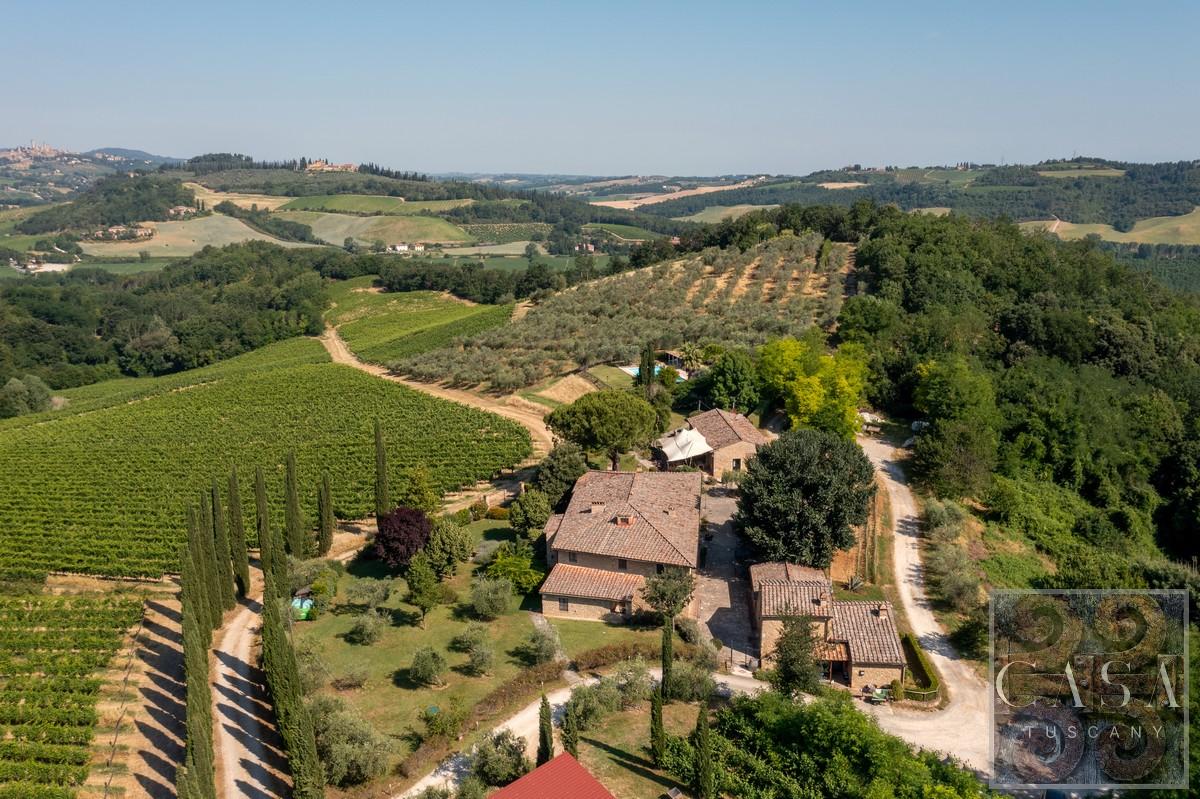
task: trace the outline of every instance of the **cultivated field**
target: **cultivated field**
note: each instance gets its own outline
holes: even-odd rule
[[[450,344],[456,338],[474,335],[507,322],[512,314],[512,306],[491,306],[471,304],[448,295],[431,292],[384,293],[371,288],[374,277],[368,276],[339,283],[330,293],[334,303],[327,316],[352,351],[362,360],[382,364]]]
[[[672,200],[711,193],[752,187],[762,181],[760,178],[752,178],[747,180],[727,185],[699,186],[668,193],[656,194],[628,199],[612,200],[591,200],[591,204],[623,209],[632,210],[644,205],[655,204]]]
[[[730,206],[714,205],[689,216],[677,217],[678,221],[689,221],[714,224],[729,219],[737,218],[753,211],[771,209],[779,206],[771,204],[767,205],[740,204]]]
[[[1113,168],[1099,168],[1101,167],[1089,168],[1084,168],[1038,171],[1039,175],[1044,177],[1059,178],[1100,177],[1120,177],[1125,175],[1125,170]]]
[[[374,464],[372,426],[377,417],[383,423],[394,481],[401,485],[403,468],[425,462],[437,487],[445,491],[473,483],[523,459],[530,451],[529,433],[513,422],[383,381],[352,368],[326,363],[304,363],[324,356],[316,340],[287,341],[191,374],[139,381],[121,380],[67,393],[71,403],[66,410],[0,422],[0,570],[33,574],[56,570],[131,576],[156,576],[175,567],[175,549],[182,533],[184,505],[215,478],[223,481],[234,464],[243,477],[242,498],[247,518],[253,519],[252,482],[255,467],[265,468],[275,522],[282,523],[282,464],[288,451],[296,451],[305,513],[315,520],[316,484],[322,470],[330,474],[338,517],[361,518],[372,510]],[[270,367],[275,354],[283,365]]]
[[[539,234],[543,237],[547,236],[552,230],[552,226],[547,223],[511,223],[489,223],[465,224],[460,226],[473,237],[479,241],[503,244],[518,242],[525,243],[529,241]]]
[[[668,347],[690,342],[750,347],[773,337],[800,333],[815,323],[831,323],[841,306],[843,273],[848,264],[846,248],[835,244],[828,267],[818,270],[815,260],[822,239],[816,234],[778,238],[742,253],[712,249],[689,258],[589,282],[550,297],[517,321],[472,338],[465,347],[441,349],[398,362],[396,369],[421,381],[449,380],[461,386],[485,386],[502,394],[537,384],[585,365],[635,362],[640,350],[651,337]]]
[[[283,241],[254,230],[241,221],[221,214],[213,214],[183,221],[145,222],[144,225],[155,229],[155,235],[151,239],[115,242],[81,242],[81,246],[86,253],[100,257],[136,257],[141,252],[147,252],[153,257],[175,257],[191,255],[206,246],[220,247],[250,240],[266,241],[285,247],[301,247],[314,245]]]
[[[473,203],[472,199],[460,199],[406,202],[403,198],[379,195],[336,194],[311,196],[292,199],[281,206],[283,210],[300,210],[378,214],[410,215],[419,214],[424,212],[437,213]]]
[[[1079,224],[1056,220],[1023,222],[1020,226],[1027,229],[1044,229],[1053,232],[1063,239],[1078,239],[1095,234],[1108,241],[1127,243],[1166,244],[1200,244],[1200,206],[1188,214],[1177,216],[1154,217],[1138,220],[1131,231],[1125,232],[1118,231],[1111,226],[1102,224]]]
[[[584,230],[601,231],[608,233],[620,240],[627,241],[643,241],[655,238],[660,238],[664,235],[636,226],[612,223],[594,223],[583,226]]]
[[[195,182],[187,182],[182,185],[194,192],[197,200],[203,200],[209,209],[224,201],[228,201],[240,207],[249,209],[253,206],[267,210],[274,210],[288,203],[291,198],[284,196],[269,195],[265,194],[217,191]]]
[[[140,599],[107,597],[66,597],[35,594],[0,597],[0,727],[4,732],[0,745],[0,796],[39,799],[68,799],[87,778],[92,757],[90,747],[99,719],[96,707],[103,682],[97,674],[105,669],[129,629],[136,624],[143,608]]]
[[[366,245],[379,240],[389,244],[399,242],[447,243],[471,242],[471,236],[462,229],[443,219],[436,217],[413,215],[359,216],[336,213],[309,211],[278,211],[279,218],[303,223],[311,226],[315,235],[328,243],[340,245],[348,236]]]

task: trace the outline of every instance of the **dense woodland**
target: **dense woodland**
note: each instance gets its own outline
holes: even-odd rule
[[[758,204],[832,204],[850,205],[863,200],[895,204],[904,209],[946,207],[960,213],[987,219],[1005,217],[1019,221],[1057,218],[1076,223],[1105,223],[1127,232],[1139,218],[1187,214],[1200,203],[1200,162],[1191,161],[1153,164],[1129,164],[1086,159],[1087,164],[1126,170],[1123,176],[1044,177],[1036,167],[997,167],[982,173],[967,187],[927,182],[898,182],[893,173],[820,173],[800,181],[788,179],[753,187],[673,200],[645,207],[649,213],[670,217],[687,216],[712,205]],[[826,190],[816,184],[832,180],[866,182],[866,187]]]
[[[39,234],[65,230],[78,230],[110,225],[129,224],[144,221],[162,221],[169,218],[168,210],[175,206],[195,206],[195,195],[177,180],[162,177],[117,175],[99,179],[94,185],[72,202],[55,206],[31,215],[17,224],[17,231],[27,234]]]
[[[256,230],[283,240],[319,244],[323,243],[313,232],[311,226],[300,222],[284,219],[256,206],[249,209],[243,208],[229,201],[224,201],[215,205],[214,210],[240,220]]]
[[[319,332],[326,299],[318,272],[322,251],[288,250],[264,243],[254,242],[218,250],[211,248],[160,271],[121,276],[86,268],[0,283],[0,384],[13,377],[38,376],[56,390],[123,375],[155,375],[203,366],[288,337]]]
[[[1200,245],[1152,244],[1128,244],[1098,241],[1097,246],[1114,254],[1118,261],[1149,274],[1168,287],[1183,292],[1200,292]]]

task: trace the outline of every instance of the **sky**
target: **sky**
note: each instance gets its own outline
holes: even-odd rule
[[[73,2],[0,0],[5,22],[0,147],[39,141],[75,151],[115,145],[175,156],[232,150],[262,158],[320,157],[430,172],[521,172],[614,175],[800,174],[846,164],[919,166],[960,162],[1024,163],[1079,154],[1134,161],[1200,159],[1200,2],[1117,2],[707,2],[504,2],[303,2]]]

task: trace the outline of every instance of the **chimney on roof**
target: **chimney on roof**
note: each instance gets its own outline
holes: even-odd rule
[[[634,520],[632,515],[627,515],[623,514],[616,517],[616,523],[618,527],[628,527],[632,526]]]
[[[589,512],[595,514],[602,513],[605,506],[604,502],[593,501],[590,506]]]
[[[889,614],[889,609],[886,603],[878,603],[874,610],[874,615],[880,618],[887,618]]]

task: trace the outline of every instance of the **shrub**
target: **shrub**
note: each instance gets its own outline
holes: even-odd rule
[[[375,643],[381,638],[385,625],[383,618],[375,611],[368,611],[357,616],[353,624],[345,635],[345,640],[350,643],[361,645],[370,645]]]
[[[559,638],[553,627],[544,629],[539,627],[534,629],[520,648],[522,657],[526,659],[529,663],[538,665],[551,662],[556,659],[559,648]]]
[[[383,775],[391,749],[391,742],[337,697],[318,696],[309,704],[316,740],[317,752],[323,766],[327,783],[341,787],[364,783]]]
[[[526,542],[504,542],[496,549],[484,572],[490,577],[507,579],[514,589],[523,594],[534,590],[545,579],[545,572],[536,561],[532,547]]]
[[[892,698],[896,701],[903,701],[905,698],[904,688],[900,680],[895,679],[891,682],[890,686]]]
[[[494,663],[494,650],[490,642],[484,640],[474,644],[469,651],[467,666],[468,671],[475,676],[483,676],[490,672]]]
[[[608,715],[622,708],[622,691],[613,677],[605,677],[596,683],[576,688],[568,701],[568,710],[573,713],[581,731],[594,728]]]
[[[485,577],[474,581],[471,590],[471,605],[476,615],[485,620],[493,620],[510,611],[512,605],[513,595],[512,584],[506,579],[501,578],[497,579]]]
[[[467,715],[467,711],[459,700],[455,699],[450,702],[448,706],[442,707],[429,707],[424,710],[421,717],[425,727],[427,737],[436,738],[452,739],[456,737]]]
[[[702,636],[698,622],[693,618],[681,616],[677,616],[674,621],[675,630],[683,641],[690,644],[697,644],[701,642]]]
[[[469,513],[472,521],[478,521],[486,518],[489,510],[489,505],[485,499],[479,499],[470,506]]]
[[[378,557],[384,561],[393,572],[401,571],[406,567],[413,556],[424,548],[428,542],[432,531],[432,523],[423,511],[412,508],[399,507],[379,520],[377,533],[374,544],[374,549]]]
[[[536,538],[541,532],[551,513],[551,507],[548,498],[539,489],[529,489],[514,500],[509,509],[509,520],[514,530],[529,538]]]
[[[448,788],[435,786],[430,786],[425,789],[415,796],[415,799],[457,799]]]
[[[441,684],[441,675],[445,673],[447,666],[445,658],[431,647],[423,647],[414,654],[409,673],[414,681],[424,685],[433,686]]]
[[[723,471],[720,479],[722,484],[733,486],[739,485],[747,473],[743,471],[726,470]]]
[[[470,622],[464,630],[454,636],[451,640],[450,647],[453,651],[462,652],[470,652],[474,647],[488,638],[488,630],[486,625],[478,622]]]
[[[926,654],[913,634],[906,632],[901,635],[901,642],[909,661],[911,669],[913,656],[916,660],[918,668],[912,668],[913,679],[919,689],[941,690],[937,674]]]
[[[667,695],[676,700],[689,702],[707,700],[712,694],[716,687],[709,670],[688,661],[674,663],[667,689]]]
[[[487,786],[474,776],[468,776],[460,785],[455,799],[485,799],[487,794]]]
[[[313,693],[322,687],[329,679],[329,673],[319,653],[317,645],[310,638],[300,637],[295,640],[293,647],[302,689],[307,694]]]
[[[333,679],[331,682],[332,687],[338,690],[355,690],[363,688],[366,684],[368,679],[368,675],[365,669],[357,668],[349,671],[344,674]]]
[[[375,610],[380,605],[387,601],[391,592],[391,583],[381,580],[360,580],[351,584],[346,591],[346,599],[349,603],[360,606],[364,606],[371,610]]]
[[[635,706],[649,699],[653,687],[653,683],[646,665],[645,661],[638,657],[634,659],[625,661],[619,665],[613,677],[620,692],[622,709],[628,709]]]
[[[496,506],[488,509],[486,512],[485,518],[491,520],[507,520],[509,517],[509,509],[501,506]]]
[[[424,548],[430,564],[440,580],[454,574],[459,563],[469,560],[474,550],[474,538],[469,530],[454,521],[442,518],[434,521],[428,544]]]
[[[530,770],[531,764],[525,756],[525,742],[507,729],[484,738],[477,746],[471,761],[471,774],[486,785],[501,786],[509,784]]]
[[[444,518],[460,526],[465,526],[475,520],[469,508],[465,508],[457,510]]]

